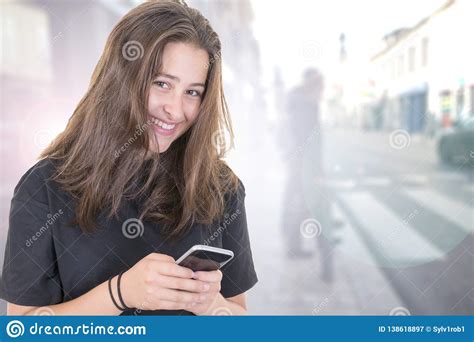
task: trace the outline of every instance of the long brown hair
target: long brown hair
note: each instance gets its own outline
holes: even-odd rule
[[[195,9],[189,7],[182,1],[149,1],[138,6],[126,14],[115,27],[108,38],[104,51],[95,69],[88,89],[69,120],[65,130],[42,152],[41,157],[49,157],[57,166],[57,172],[53,178],[77,200],[75,220],[84,232],[93,232],[96,227],[98,213],[107,208],[108,218],[118,217],[118,210],[125,200],[140,199],[140,220],[147,219],[164,224],[164,232],[171,237],[179,237],[186,233],[193,223],[211,224],[224,213],[228,193],[237,190],[239,182],[237,177],[222,159],[233,144],[233,131],[223,91],[220,40],[206,19]],[[147,108],[149,88],[161,67],[164,46],[170,42],[182,42],[192,44],[209,52],[209,61],[206,88],[197,118],[193,125],[163,153],[151,152],[149,139],[157,139],[149,129]],[[222,136],[228,136],[227,143],[223,143]]]

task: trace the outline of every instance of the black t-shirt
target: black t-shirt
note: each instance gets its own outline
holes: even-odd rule
[[[249,239],[244,202],[245,188],[239,179],[239,190],[227,198],[225,214],[223,218],[211,226],[197,224],[193,225],[188,234],[178,241],[168,239],[160,233],[160,224],[143,220],[141,226],[133,220],[139,217],[138,205],[132,201],[125,201],[119,212],[119,219],[106,219],[106,213],[101,213],[98,218],[99,228],[91,235],[84,234],[78,225],[71,225],[71,221],[74,217],[76,200],[60,188],[58,183],[49,179],[55,171],[54,163],[48,159],[42,159],[23,175],[15,188],[10,210],[9,227],[2,277],[1,298],[11,303],[28,306],[45,306],[65,302],[81,296],[110,277],[128,269],[148,254],[154,252],[170,255],[177,259],[193,245],[202,244],[229,249],[234,252],[234,259],[222,268],[221,294],[226,298],[238,295],[250,289],[258,281],[253,262]],[[184,310],[174,311],[168,310],[150,311],[131,310],[121,313],[125,315],[188,315],[193,313]]]

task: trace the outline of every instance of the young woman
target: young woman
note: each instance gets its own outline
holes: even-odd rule
[[[89,89],[75,110],[66,128],[41,155],[41,160],[24,174],[15,189],[11,205],[9,230],[2,279],[2,296],[8,303],[8,314],[17,315],[41,314],[72,315],[163,314],[246,314],[245,294],[257,281],[250,248],[244,203],[245,187],[222,159],[226,149],[220,138],[226,129],[232,138],[232,130],[222,86],[220,40],[208,22],[197,10],[188,7],[182,2],[152,1],[143,4],[129,12],[112,31],[102,56],[93,74]],[[236,257],[220,271],[196,272],[176,264],[175,260],[195,244],[205,244],[232,250]]]

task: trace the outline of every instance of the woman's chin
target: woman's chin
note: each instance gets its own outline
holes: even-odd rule
[[[164,144],[160,144],[159,147],[159,153],[163,153],[167,151],[169,148],[170,144],[168,143]]]
[[[149,147],[149,151],[152,153],[161,153],[166,152],[171,144],[169,141],[162,141],[162,139],[158,139],[158,141],[156,141],[152,140]]]

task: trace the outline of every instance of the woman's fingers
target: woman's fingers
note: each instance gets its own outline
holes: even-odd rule
[[[195,279],[196,279],[207,282],[220,282],[222,279],[222,272],[219,270],[215,270],[217,271],[201,271],[195,272]]]
[[[211,285],[205,282],[199,280],[179,278],[163,275],[157,277],[157,284],[163,287],[172,289],[176,289],[185,291],[197,293],[206,292],[211,289]]]
[[[205,294],[195,293],[177,290],[171,289],[162,288],[157,290],[156,293],[159,299],[157,300],[163,300],[175,302],[184,304],[191,303],[200,303],[206,301],[209,297]]]
[[[164,275],[182,278],[186,278],[191,279],[193,276],[193,272],[191,269],[181,266],[178,265],[173,262],[167,262],[165,263],[161,262],[158,264],[157,262],[157,270],[159,274]]]

